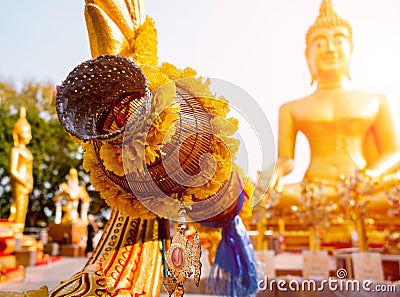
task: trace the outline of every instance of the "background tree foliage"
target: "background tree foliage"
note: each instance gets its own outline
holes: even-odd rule
[[[82,153],[80,147],[67,133],[59,122],[55,107],[56,90],[54,85],[34,83],[27,83],[19,90],[9,83],[0,82],[0,218],[8,218],[9,210],[12,199],[9,181],[9,158],[11,149],[13,145],[12,129],[19,116],[20,107],[25,105],[27,112],[27,119],[32,129],[32,139],[27,148],[32,152],[34,160],[33,166],[34,190],[30,197],[30,204],[27,217],[26,226],[44,226],[54,218],[55,208],[53,198],[61,183],[65,182],[71,167],[75,167],[80,175],[80,181],[88,184],[89,193],[94,199],[95,203],[94,208],[99,210],[105,206],[99,195],[90,188],[88,174],[82,169]]]

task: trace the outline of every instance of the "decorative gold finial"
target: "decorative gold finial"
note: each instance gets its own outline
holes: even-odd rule
[[[309,44],[311,34],[317,29],[322,28],[329,28],[335,26],[343,27],[347,29],[349,33],[349,40],[352,41],[352,29],[349,23],[341,18],[337,14],[334,10],[331,0],[323,0],[320,7],[320,12],[315,22],[309,29],[306,36],[306,44]]]
[[[85,0],[85,18],[89,37],[91,52],[93,57],[97,57],[105,54],[109,54],[127,57],[132,57],[137,62],[136,55],[141,55],[144,47],[145,53],[152,56],[153,60],[156,60],[157,51],[155,42],[150,49],[147,43],[137,39],[145,38],[156,39],[156,33],[151,20],[151,29],[146,22],[146,15],[143,0]],[[137,36],[142,34],[142,38]]]
[[[23,105],[20,109],[20,119],[21,119],[25,118],[26,120],[26,109]]]

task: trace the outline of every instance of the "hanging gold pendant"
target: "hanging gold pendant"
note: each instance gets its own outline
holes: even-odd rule
[[[165,287],[170,297],[174,292],[176,297],[184,295],[184,289],[183,285],[187,278],[194,274],[194,283],[199,286],[201,271],[201,263],[200,259],[201,255],[201,247],[198,233],[196,232],[194,236],[194,243],[190,242],[185,236],[182,231],[179,231],[173,236],[170,248],[165,255],[169,275],[165,276],[163,282]]]

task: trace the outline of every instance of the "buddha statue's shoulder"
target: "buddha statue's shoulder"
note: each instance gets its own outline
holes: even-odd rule
[[[280,106],[280,112],[283,113],[291,113],[300,109],[307,108],[315,99],[312,93],[311,95],[293,100],[289,101],[285,103]]]
[[[355,120],[369,123],[377,116],[379,111],[383,107],[387,105],[386,95],[359,90],[337,90],[333,91],[315,92],[308,96],[287,102],[280,107],[280,122],[286,124],[291,122],[300,129],[307,123],[321,122],[330,123],[342,120],[355,122]]]
[[[295,108],[301,105],[307,104],[312,98],[312,95],[292,100],[285,103],[281,105],[282,110],[283,109],[286,109]]]
[[[351,98],[358,98],[362,100],[369,100],[367,99],[374,100],[386,100],[386,96],[385,94],[367,91],[366,90],[354,89],[355,90],[350,90],[346,91],[346,95]]]
[[[315,92],[307,96],[284,103],[280,108],[281,112],[300,113],[305,110],[315,109],[314,108],[318,109],[326,107],[331,107],[334,103],[334,105],[341,104],[352,106],[360,104],[361,105],[366,106],[370,104],[380,104],[386,102],[386,95],[378,93],[370,92],[364,90],[353,89],[349,90],[320,91]]]
[[[376,115],[379,110],[383,107],[385,108],[388,104],[387,97],[386,95],[381,93],[371,92],[363,90],[359,90],[355,90],[347,91],[343,96],[341,103],[343,106],[347,106],[347,110],[352,114],[357,113],[356,111],[362,114]]]
[[[17,154],[27,160],[32,160],[33,158],[32,153],[28,149],[24,147],[25,148],[17,147],[13,147],[11,150],[11,154]]]

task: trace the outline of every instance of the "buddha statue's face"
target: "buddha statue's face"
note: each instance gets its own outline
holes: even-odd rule
[[[21,125],[18,130],[19,143],[24,145],[29,144],[30,140],[32,139],[31,130],[30,126],[26,125]]]
[[[78,173],[76,169],[75,168],[71,168],[69,172],[69,177],[71,181],[79,180],[78,179]]]
[[[311,34],[307,46],[306,53],[307,63],[308,63],[313,80],[328,82],[330,81],[334,82],[343,78],[349,77],[349,68],[352,49],[350,34],[346,28],[338,26],[334,26],[327,28],[322,27],[314,30]]]

